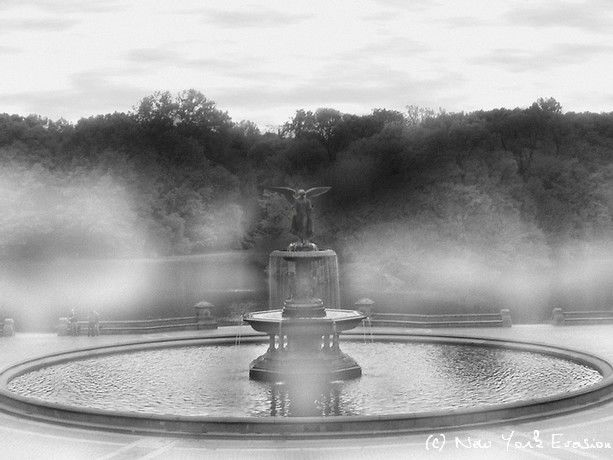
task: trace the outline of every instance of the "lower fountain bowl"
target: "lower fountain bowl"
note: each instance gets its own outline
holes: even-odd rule
[[[275,351],[268,352],[254,360],[250,365],[249,374],[250,379],[269,382],[282,382],[327,381],[356,379],[362,375],[361,368],[354,359],[342,352],[328,353],[323,352],[307,353],[292,353]]]
[[[244,318],[255,330],[269,334],[269,347],[266,353],[253,361],[250,366],[249,379],[270,382],[300,382],[306,380],[324,382],[354,379],[360,377],[362,373],[361,368],[354,359],[342,352],[339,347],[339,332],[352,329],[366,318],[359,312],[351,310],[321,309],[321,313],[316,316],[311,314],[311,307],[318,307],[324,304],[320,301],[306,304],[286,300],[284,310],[273,310],[249,313]],[[296,306],[296,311],[288,310],[292,306]]]

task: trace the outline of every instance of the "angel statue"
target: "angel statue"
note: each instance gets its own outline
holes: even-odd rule
[[[311,215],[312,209],[312,205],[310,199],[316,197],[325,193],[331,189],[331,187],[316,187],[306,190],[300,189],[296,190],[286,187],[267,187],[267,189],[281,194],[286,198],[293,207],[293,212],[290,231],[300,239],[301,246],[305,246],[309,245],[308,240],[313,234],[313,223]]]

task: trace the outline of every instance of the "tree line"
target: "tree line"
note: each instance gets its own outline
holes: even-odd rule
[[[328,185],[334,189],[316,202],[316,239],[321,245],[335,247],[347,261],[359,261],[365,254],[376,255],[395,277],[407,255],[477,251],[502,264],[520,256],[555,258],[568,246],[611,240],[613,205],[613,113],[565,113],[554,98],[540,98],[527,108],[451,113],[410,106],[404,111],[377,109],[366,115],[347,114],[331,108],[298,111],[275,132],[263,132],[251,121],[237,122],[198,91],[189,90],[176,94],[157,92],[139,102],[132,110],[81,119],[74,123],[37,116],[0,114],[0,226],[0,258],[81,257],[143,257],[192,254],[225,250],[280,247],[288,242],[288,204],[280,197],[265,191],[265,186],[282,185],[297,187]]]

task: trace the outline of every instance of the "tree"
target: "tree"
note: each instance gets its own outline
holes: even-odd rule
[[[320,142],[323,144],[326,150],[329,162],[333,162],[336,157],[336,152],[333,148],[334,139],[339,125],[341,123],[343,116],[338,110],[327,108],[318,108],[314,115],[314,129]]]
[[[562,114],[562,105],[556,100],[552,97],[545,99],[541,97],[531,106],[543,112],[554,114]]]
[[[416,126],[420,125],[423,121],[434,117],[435,113],[433,109],[420,107],[415,105],[410,105],[406,106],[407,112],[406,119],[409,126]]]
[[[154,148],[161,154],[162,160],[175,164],[202,167],[204,157],[226,164],[230,163],[232,159],[227,158],[231,136],[232,122],[227,113],[216,108],[215,104],[198,91],[191,89],[177,93],[174,97],[168,92],[157,92],[150,96],[144,98],[134,110],[134,115],[141,131],[142,138],[148,140],[148,146]]]
[[[159,124],[171,126],[175,124],[178,108],[178,103],[173,98],[170,92],[166,91],[162,92],[158,91],[142,99],[134,111],[137,121],[143,124]]]
[[[208,99],[197,90],[190,89],[178,93],[174,98],[169,91],[155,93],[142,99],[134,113],[139,122],[145,124],[160,124],[168,127],[175,126],[187,132],[208,132],[217,133],[231,127],[231,120],[227,113],[217,109],[214,102]]]
[[[302,109],[298,109],[291,120],[283,124],[280,130],[280,134],[282,137],[299,138],[311,135],[315,132],[315,118],[313,112]]]
[[[241,135],[248,138],[256,138],[261,136],[261,132],[258,126],[254,122],[247,120],[242,120],[238,123],[234,123],[234,129]]]
[[[334,161],[336,154],[335,145],[335,138],[339,126],[343,119],[343,114],[337,110],[328,108],[319,108],[314,112],[302,110],[304,109],[297,110],[295,115],[290,121],[285,123],[281,130],[282,135],[292,138],[299,139],[306,139],[310,138],[318,140],[325,149],[330,162]]]
[[[231,128],[231,119],[227,113],[218,109],[213,101],[209,100],[201,93],[193,89],[180,92],[177,96],[176,101],[177,108],[174,121],[177,126],[192,132],[218,133]]]

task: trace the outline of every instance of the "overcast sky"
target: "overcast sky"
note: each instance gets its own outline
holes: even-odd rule
[[[36,114],[75,121],[84,116],[128,110],[155,90],[178,91],[195,87],[236,120],[249,119],[263,127],[283,123],[299,108],[333,107],[345,112],[368,113],[374,108],[404,109],[408,104],[459,112],[498,107],[526,107],[539,97],[556,97],[566,111],[613,111],[613,0],[524,0],[362,0],[241,1],[185,0],[177,1],[79,0],[0,0],[0,113]]]

